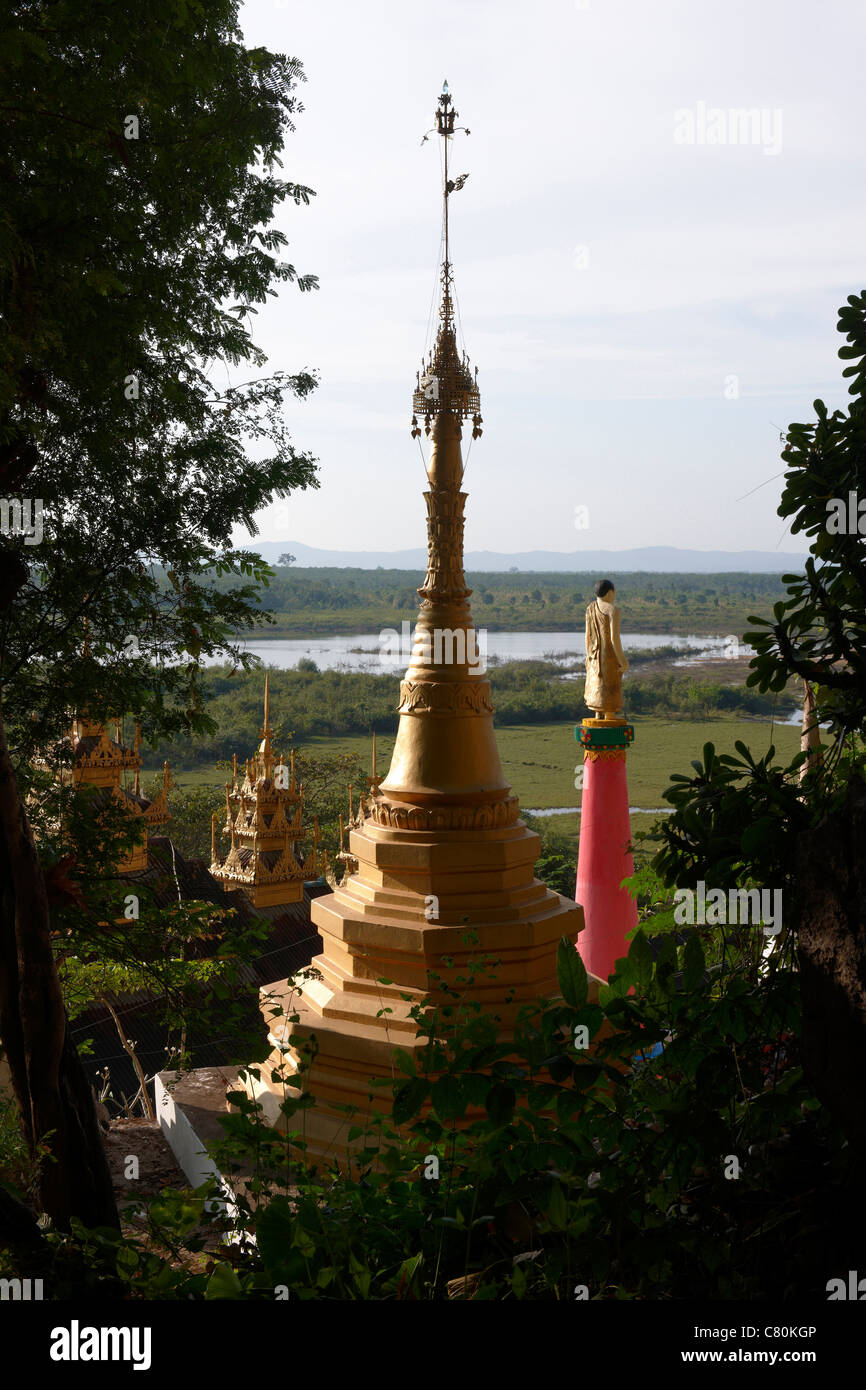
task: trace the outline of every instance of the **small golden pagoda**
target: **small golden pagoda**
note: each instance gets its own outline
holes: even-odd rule
[[[303,1113],[306,1154],[342,1162],[350,1123],[339,1105],[355,1105],[360,1116],[388,1103],[382,1089],[371,1099],[370,1079],[394,1077],[394,1047],[410,1050],[426,1045],[409,1010],[426,996],[448,1003],[438,979],[452,988],[463,978],[469,961],[483,954],[501,962],[494,978],[486,974],[473,987],[473,999],[497,1019],[501,1038],[508,1039],[519,1010],[540,995],[557,995],[556,948],[563,934],[574,941],[583,925],[583,910],[533,877],[541,840],[519,817],[519,805],[503,775],[494,733],[490,683],[480,661],[463,568],[464,509],[462,439],[464,420],[471,420],[473,439],[482,433],[478,384],[457,346],[448,235],[449,199],[466,181],[448,177],[449,145],[455,133],[455,115],[446,83],[435,117],[444,145],[444,249],[440,322],[435,345],[416,383],[412,435],[420,437],[419,413],[432,440],[426,493],[428,558],[411,658],[400,691],[398,731],[388,776],[383,780],[374,767],[362,805],[362,821],[349,830],[350,871],[333,893],[316,898],[310,909],[325,949],[312,963],[321,978],[280,981],[262,990],[262,1008],[274,1049],[258,1080],[248,1075],[244,1083],[270,1123],[281,1124],[280,1102],[298,1091],[292,1083],[302,1051],[315,1038],[315,1056],[301,1083],[317,1102]],[[288,1086],[272,1081],[272,1068],[281,1068]]]
[[[358,870],[358,861],[347,847],[346,836],[353,829],[360,828],[363,823],[364,815],[361,805],[363,798],[359,799],[357,810],[353,808],[353,784],[347,784],[349,802],[348,817],[341,812],[338,817],[339,829],[339,849],[331,862],[326,852],[322,856],[322,872],[328,885],[335,891],[339,883]]]
[[[357,808],[353,807],[353,784],[348,784],[348,816],[345,820],[343,814],[339,814],[339,851],[334,858],[342,867],[342,876],[344,880],[357,871],[359,866],[357,858],[346,846],[346,836],[353,830],[360,829],[363,825],[366,813],[366,807],[363,794],[359,797]],[[374,733],[373,740],[373,772],[374,778],[376,773],[376,742]],[[335,881],[331,886],[336,887]]]
[[[122,743],[119,721],[114,722],[114,740],[108,737],[104,724],[87,716],[79,716],[72,722],[71,737],[73,751],[72,780],[74,787],[93,786],[120,803],[132,819],[141,819],[141,831],[138,842],[129,854],[123,857],[116,866],[118,872],[127,873],[148,868],[148,835],[151,826],[164,824],[171,819],[166,795],[173,785],[168,762],[164,762],[163,789],[152,801],[142,795],[140,784],[140,732],[137,725],[132,750]],[[135,771],[133,790],[123,785],[124,773]]]
[[[230,838],[230,848],[223,859],[216,854],[217,816],[212,817],[212,862],[209,870],[227,892],[241,887],[256,908],[301,902],[305,879],[315,878],[318,873],[318,821],[314,820],[313,853],[304,857],[296,847],[305,837],[303,826],[303,786],[296,784],[294,750],[290,754],[289,768],[272,751],[270,720],[269,675],[265,678],[264,719],[258,751],[246,762],[244,779],[239,779],[237,756],[233,760],[232,783],[226,783],[226,819],[221,831]]]

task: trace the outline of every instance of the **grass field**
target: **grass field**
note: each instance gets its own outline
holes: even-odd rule
[[[630,805],[650,812],[664,806],[662,795],[673,772],[690,773],[690,761],[701,756],[704,744],[712,741],[718,751],[733,752],[736,740],[743,740],[757,756],[763,754],[773,741],[780,758],[789,760],[799,748],[799,728],[787,725],[771,725],[769,721],[720,718],[709,721],[646,719],[636,722],[634,744],[628,755]],[[497,740],[504,772],[525,809],[576,808],[567,813],[544,818],[550,829],[576,840],[579,822],[580,793],[574,789],[574,774],[582,759],[570,724],[498,727]],[[311,753],[358,752],[370,762],[371,738],[355,734],[340,737],[309,739],[298,745]],[[186,772],[179,768],[174,774],[177,786],[222,783],[226,774],[200,769]],[[377,736],[379,771],[387,770],[393,746],[393,737]],[[636,813],[632,817],[632,833],[649,829],[658,816]],[[238,749],[239,757],[252,750]]]

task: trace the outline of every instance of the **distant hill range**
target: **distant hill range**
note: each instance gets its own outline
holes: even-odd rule
[[[789,571],[800,572],[804,568],[805,553],[778,551],[755,551],[688,550],[671,547],[644,547],[622,551],[606,550],[559,552],[538,550],[511,554],[489,551],[466,552],[465,567],[470,572],[564,572],[603,574],[636,572],[677,573],[708,573],[737,572],[781,574]],[[283,553],[295,555],[296,567],[311,567],[412,570],[425,570],[427,558],[426,550],[419,548],[394,551],[358,551],[317,549],[295,541],[257,543],[251,540],[244,547],[258,552],[270,564],[276,564]]]

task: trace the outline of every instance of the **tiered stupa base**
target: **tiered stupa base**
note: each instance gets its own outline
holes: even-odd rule
[[[393,1051],[427,1046],[409,1012],[425,995],[444,1004],[450,1003],[432,975],[453,986],[467,981],[469,961],[489,956],[492,966],[476,973],[469,995],[499,1021],[499,1036],[512,1036],[519,1009],[538,998],[558,996],[555,966],[557,945],[563,934],[574,942],[583,924],[582,909],[533,878],[540,838],[517,819],[516,797],[468,812],[478,818],[507,822],[476,829],[407,830],[377,823],[391,814],[389,804],[380,797],[363,828],[352,833],[351,846],[360,868],[331,895],[314,900],[311,914],[324,939],[325,951],[311,963],[323,977],[301,983],[301,996],[290,979],[262,990],[262,1006],[274,1051],[248,1086],[270,1124],[283,1126],[280,1103],[299,1089],[272,1081],[272,1068],[280,1068],[288,1083],[298,1072],[298,1040],[314,1039],[315,1053],[299,1084],[316,1098],[316,1106],[299,1111],[290,1126],[302,1128],[308,1157],[345,1162],[350,1126],[362,1124],[373,1108],[389,1113],[391,1088],[375,1088],[371,1102],[370,1078],[399,1078]],[[448,807],[426,812],[414,807],[413,818],[448,818]],[[273,1017],[276,1002],[298,1022]],[[359,1114],[350,1118],[336,1106],[357,1105]],[[468,928],[478,937],[474,945],[465,944]],[[286,1047],[293,1034],[297,1046]]]

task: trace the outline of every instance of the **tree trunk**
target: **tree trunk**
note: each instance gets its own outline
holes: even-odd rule
[[[0,1029],[32,1159],[39,1161],[39,1203],[60,1229],[67,1229],[73,1214],[88,1226],[119,1224],[107,1160],[103,1148],[93,1098],[70,1034],[51,943],[48,901],[32,833],[8,750],[0,711]]]
[[[105,995],[100,995],[100,1002],[107,1008],[114,1023],[120,1042],[130,1059],[134,1070],[139,1081],[139,1092],[142,1098],[142,1104],[147,1118],[153,1121],[157,1119],[156,1112],[147,1088],[148,1084],[145,1072],[135,1051],[135,1047],[127,1040],[121,1023],[118,1014]]]
[[[799,836],[798,909],[797,933],[803,1012],[803,1066],[815,1092],[836,1118],[861,1162],[866,1158],[866,900],[866,787],[853,780],[848,789],[847,804],[820,826]]]

